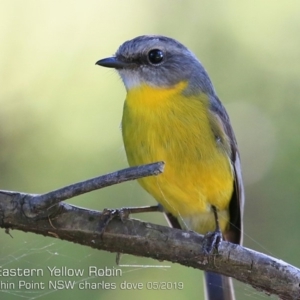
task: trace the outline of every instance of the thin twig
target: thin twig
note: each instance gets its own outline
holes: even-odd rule
[[[26,216],[31,218],[44,217],[50,214],[52,209],[54,209],[57,204],[64,200],[99,189],[120,183],[144,177],[157,175],[163,172],[164,166],[164,162],[157,162],[150,164],[128,168],[104,175],[80,182],[40,195],[30,195],[24,199],[23,209]]]

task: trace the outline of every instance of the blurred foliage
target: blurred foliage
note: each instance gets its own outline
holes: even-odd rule
[[[0,2],[0,85],[0,188],[36,193],[42,193],[76,181],[82,180],[127,166],[119,127],[125,90],[115,72],[94,65],[97,60],[113,53],[122,42],[138,35],[154,33],[170,36],[182,42],[198,56],[208,71],[215,86],[231,117],[240,147],[246,190],[245,231],[245,245],[282,259],[299,266],[298,212],[300,208],[300,140],[299,136],[300,120],[300,62],[299,58],[300,40],[300,1],[281,2],[224,0],[220,1],[179,0],[173,1],[150,0],[104,1],[11,1],[5,0]],[[123,278],[104,278],[106,282],[184,281],[184,290],[159,291],[85,290],[68,290],[49,293],[41,290],[1,291],[5,299],[15,299],[16,295],[27,298],[51,299],[71,296],[74,300],[86,297],[90,299],[134,298],[152,299],[156,297],[167,299],[201,299],[201,275],[199,271],[174,265],[124,255],[121,262],[125,264],[165,265],[165,268],[123,268]],[[0,263],[3,268],[44,268],[58,266],[84,268],[93,265],[100,267],[115,267],[115,255],[52,239],[13,231],[14,240],[1,231]],[[152,204],[153,200],[134,181],[70,200],[74,204],[95,209]],[[238,299],[262,299],[267,297],[245,285],[236,284]],[[138,216],[148,221],[165,224],[162,216],[154,214]],[[8,277],[4,281],[15,282],[23,278]],[[46,275],[42,278],[24,278],[28,280],[49,280]],[[91,279],[97,282],[103,278]]]

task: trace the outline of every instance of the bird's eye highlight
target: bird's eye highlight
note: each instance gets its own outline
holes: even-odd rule
[[[154,49],[150,51],[149,51],[148,55],[148,59],[150,63],[156,65],[156,64],[160,64],[163,60],[164,59],[164,55],[163,51],[162,51],[158,49]]]

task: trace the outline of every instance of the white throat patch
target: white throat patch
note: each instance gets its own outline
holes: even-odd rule
[[[140,86],[142,83],[140,76],[137,72],[130,70],[121,69],[117,71],[122,79],[127,91],[133,88]]]

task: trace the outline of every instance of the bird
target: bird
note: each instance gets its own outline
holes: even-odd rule
[[[122,125],[122,135],[127,159],[130,167],[160,161],[165,161],[165,171],[160,176],[140,178],[138,182],[163,208],[170,225],[175,228],[190,230],[206,235],[214,233],[219,241],[218,233],[227,241],[237,244],[242,244],[244,193],[240,157],[236,139],[227,112],[218,97],[214,87],[203,65],[189,49],[175,39],[159,35],[143,35],[124,42],[112,57],[101,59],[96,62],[97,65],[116,69],[124,83],[127,93],[123,108]],[[235,299],[231,278],[212,272],[205,272],[205,298],[211,300],[230,300]]]

